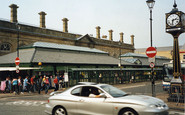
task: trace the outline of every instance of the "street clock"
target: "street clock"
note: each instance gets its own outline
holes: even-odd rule
[[[185,32],[185,14],[182,12],[177,10],[179,9],[175,8],[178,6],[175,4],[173,5],[174,9],[172,9],[172,11],[168,13],[166,13],[166,32],[168,33],[179,32],[183,32],[181,33]]]

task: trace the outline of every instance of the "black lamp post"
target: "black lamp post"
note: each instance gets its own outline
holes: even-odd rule
[[[120,78],[122,84],[123,81],[121,75],[121,67],[122,69],[121,62],[121,41],[119,41],[119,47],[120,45],[119,52],[119,57],[120,61],[119,65],[120,69]]]
[[[19,57],[19,35],[20,27],[19,23],[16,23],[17,31],[17,57]]]
[[[153,47],[152,42],[152,10],[154,6],[155,2],[154,0],[147,0],[146,2],[149,8],[150,12],[150,35],[151,47]],[[154,72],[152,67],[151,69],[151,73],[152,81],[152,96],[155,97],[155,85],[154,74],[153,76]]]
[[[151,40],[150,38],[151,42],[151,48],[152,46],[152,10],[154,6],[155,2],[154,0],[147,0],[146,2],[149,8],[150,12],[150,36]]]

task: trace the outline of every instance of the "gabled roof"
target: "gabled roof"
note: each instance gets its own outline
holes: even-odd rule
[[[169,51],[173,50],[173,46],[167,46],[163,47],[156,47],[157,51]],[[147,48],[138,48],[134,51],[137,53],[137,52],[140,53],[144,53],[145,52]],[[185,42],[184,44],[179,46],[180,51],[181,50],[184,50],[185,48]]]
[[[140,64],[141,66],[142,62],[138,59],[134,58],[129,58],[125,59],[121,59],[127,62],[138,64]]]
[[[133,58],[137,57],[148,58],[145,54],[141,54],[133,53],[127,53],[120,56],[123,57],[135,57]],[[156,58],[161,59],[168,59],[168,58],[160,56],[156,56]]]
[[[121,45],[119,41],[113,41],[106,39],[100,39],[93,37],[92,37],[87,34],[85,35],[80,37],[76,39],[78,41],[76,42],[81,41],[88,42],[96,44],[110,46],[121,47],[125,49],[128,49],[135,50],[134,46],[130,44],[125,43],[121,43]]]
[[[64,45],[49,43],[37,42],[31,45],[33,47],[21,49],[20,48],[19,53],[20,63],[39,63],[37,62],[48,63],[67,64],[85,64],[90,65],[88,64],[95,65],[119,65],[117,64],[121,61],[118,59],[114,58],[110,56],[106,53],[95,49],[92,49],[84,47],[77,47]],[[0,64],[14,64],[17,52],[14,52],[9,54],[1,56],[0,57]],[[136,64],[129,63],[122,60],[122,62],[121,63],[125,65],[134,65]],[[66,49],[64,50],[57,50],[59,49]]]
[[[82,47],[78,46],[74,46],[59,44],[54,43],[42,42],[35,42],[35,43],[25,46],[21,47],[21,49],[30,48],[41,48],[56,49],[62,50],[77,51],[86,52],[99,53],[108,54],[108,53],[94,48]]]

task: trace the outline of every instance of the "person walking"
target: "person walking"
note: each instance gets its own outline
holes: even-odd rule
[[[63,77],[64,76],[60,75],[59,80],[59,90],[62,89],[63,83]]]
[[[6,84],[5,91],[6,93],[10,93],[11,88],[10,90],[9,86],[9,83],[12,84],[9,82],[10,78],[8,76],[6,79]]]
[[[49,89],[50,84],[49,83],[49,77],[46,77],[45,81],[44,79],[45,87],[45,94],[47,94]]]
[[[13,88],[13,92],[14,94],[18,94],[18,82],[17,78],[13,78],[12,82]]]
[[[55,85],[55,90],[53,91],[57,91],[59,86],[57,77],[57,75],[53,81]]]
[[[38,94],[40,94],[42,87],[42,85],[43,79],[41,75],[40,78],[38,80]]]
[[[30,80],[31,85],[30,89],[33,93],[35,90],[35,81],[34,83],[35,76],[32,76]]]
[[[29,84],[30,86],[30,84],[28,80],[28,76],[26,76],[26,79],[25,77],[23,84],[24,82],[24,88],[29,94],[30,90]]]
[[[21,77],[22,76],[19,76],[18,81],[18,89],[19,93],[23,94],[23,81]]]

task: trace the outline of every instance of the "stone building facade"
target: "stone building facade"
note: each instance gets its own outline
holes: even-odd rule
[[[117,57],[121,54],[123,54],[129,52],[134,52],[135,48],[134,47],[134,35],[131,35],[131,44],[124,43],[123,36],[123,32],[120,33],[120,41],[113,41],[113,30],[109,30],[109,39],[105,39],[107,36],[104,35],[101,39],[100,36],[100,29],[101,29],[98,25],[96,28],[96,37],[93,37],[87,34],[86,35],[82,35],[78,34],[68,33],[68,20],[69,19],[65,18],[62,19],[63,23],[63,31],[59,31],[48,29],[46,27],[45,23],[45,19],[46,13],[42,11],[42,12],[38,13],[40,16],[40,27],[37,27],[20,23],[18,23],[17,16],[17,10],[18,6],[14,4],[13,4],[9,6],[11,9],[11,17],[10,21],[0,20],[0,56],[3,55],[13,52],[17,51],[17,47],[20,47],[26,45],[32,44],[35,42],[41,41],[42,42],[46,42],[62,44],[77,46],[89,47],[98,49],[109,53],[110,56]]]

